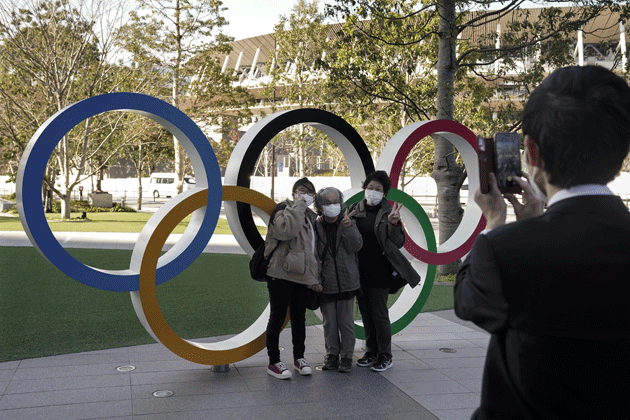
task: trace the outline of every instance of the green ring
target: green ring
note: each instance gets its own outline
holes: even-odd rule
[[[403,191],[391,187],[388,193],[386,199],[400,203],[406,208],[412,212],[419,222],[427,239],[427,247],[430,252],[437,252],[437,245],[432,225],[428,216],[420,204],[414,199]],[[428,264],[426,278],[422,285],[422,289],[418,297],[409,309],[406,310],[404,315],[391,323],[391,327],[392,335],[401,331],[411,323],[420,312],[430,294],[435,278],[437,266]],[[363,199],[364,197],[364,191],[360,191],[345,201],[345,205],[348,206]],[[365,331],[363,326],[359,325],[355,322],[355,329],[356,337],[365,341]]]

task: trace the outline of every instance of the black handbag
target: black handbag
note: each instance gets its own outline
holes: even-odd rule
[[[262,242],[255,250],[249,263],[250,275],[254,280],[263,282],[268,281],[269,277],[266,274],[273,251],[270,253],[268,258],[264,258],[265,242]],[[286,204],[280,203],[275,208],[270,216],[269,227],[273,224],[274,217],[278,211],[285,208]]]
[[[273,252],[269,255],[269,258],[264,258],[265,244],[263,241],[256,249],[249,263],[250,273],[251,277],[255,280],[260,281],[268,281],[267,271],[269,264],[270,259]]]
[[[383,254],[385,260],[388,267],[388,272],[390,273],[389,277],[389,294],[395,294],[408,283],[405,280],[401,275],[393,266],[387,257]]]
[[[396,293],[407,284],[407,283],[398,272],[394,270],[391,274],[390,279],[389,295],[390,294],[394,294]]]

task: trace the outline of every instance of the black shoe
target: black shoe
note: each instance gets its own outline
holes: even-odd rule
[[[378,357],[374,354],[367,352],[364,356],[357,360],[357,366],[364,367],[368,367],[373,365],[377,358]]]
[[[352,368],[352,358],[341,358],[338,369],[338,371],[344,373],[351,372]]]
[[[327,354],[325,357],[323,367],[322,365],[322,370],[333,370],[337,368],[339,364],[339,356],[337,355]]]
[[[393,361],[391,357],[387,356],[381,355],[376,362],[372,365],[370,369],[373,371],[380,372],[384,371],[392,367],[393,365]]]

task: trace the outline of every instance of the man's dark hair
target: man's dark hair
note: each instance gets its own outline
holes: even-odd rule
[[[391,181],[388,175],[385,171],[381,170],[377,170],[367,175],[367,176],[362,186],[364,190],[371,181],[376,181],[382,184],[384,196],[387,196],[388,192],[391,187]]]
[[[545,171],[549,176],[549,183],[562,188],[591,183],[606,184],[614,179],[630,149],[630,88],[624,80],[611,71],[599,66],[573,66],[559,69],[550,74],[532,93],[523,110],[522,119],[523,134],[530,136],[539,148]]]
[[[292,190],[292,192],[296,192],[296,191],[299,187],[303,187],[305,188],[311,193],[315,194],[315,188],[313,184],[307,177],[303,177],[303,178],[297,180],[294,184]]]

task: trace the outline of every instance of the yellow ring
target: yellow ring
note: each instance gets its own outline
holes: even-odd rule
[[[243,360],[257,353],[265,347],[266,332],[251,331],[252,326],[242,333],[254,338],[247,343],[232,347],[223,342],[215,343],[199,343],[182,339],[170,327],[161,313],[157,299],[155,283],[156,268],[160,252],[168,237],[175,227],[189,214],[207,204],[207,190],[203,189],[188,197],[167,213],[154,230],[149,240],[141,263],[139,277],[139,294],[143,313],[155,337],[173,353],[191,362],[208,365],[220,365],[232,363]],[[223,201],[237,201],[256,206],[270,215],[277,204],[270,198],[254,190],[248,188],[236,186],[223,186]],[[288,314],[283,326],[285,327],[289,319]]]

